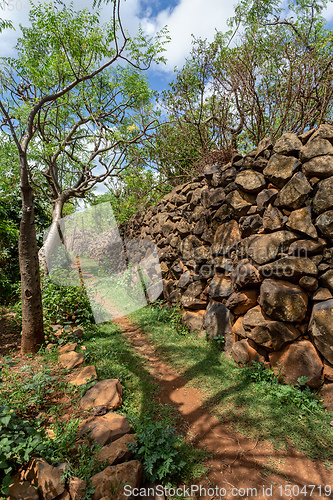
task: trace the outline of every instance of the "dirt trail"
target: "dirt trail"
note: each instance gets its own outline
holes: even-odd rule
[[[209,411],[201,403],[203,395],[199,390],[188,386],[184,378],[175,373],[172,367],[159,358],[151,343],[142,331],[138,330],[128,319],[123,317],[116,320],[133,347],[145,360],[147,368],[161,388],[159,396],[161,402],[173,405],[185,420],[189,438],[196,447],[205,448],[214,454],[214,458],[209,461],[210,473],[201,483],[202,488],[206,488],[207,495],[202,494],[201,498],[268,499],[277,499],[286,498],[296,500],[308,498],[317,499],[333,498],[333,471],[325,468],[322,464],[313,462],[295,450],[277,451],[268,443],[259,441],[253,442],[234,432],[220,423],[218,419],[210,415]],[[212,491],[208,492],[208,488],[223,490],[222,495]],[[332,493],[325,489],[326,484],[332,487]],[[291,484],[291,495],[287,486]]]

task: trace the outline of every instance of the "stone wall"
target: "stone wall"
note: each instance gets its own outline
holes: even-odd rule
[[[184,319],[192,330],[205,330],[210,338],[224,335],[226,349],[238,363],[245,364],[257,360],[278,368],[284,382],[296,384],[299,376],[306,376],[309,387],[319,387],[324,377],[326,382],[333,381],[333,126],[326,124],[298,136],[288,132],[274,143],[265,138],[255,150],[243,157],[237,154],[227,165],[206,165],[203,175],[183,185],[178,186],[155,207],[135,216],[120,229],[129,238],[148,238],[157,243],[164,284],[164,297],[171,303],[179,302],[184,309]]]

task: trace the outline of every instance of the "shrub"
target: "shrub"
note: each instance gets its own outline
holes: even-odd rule
[[[182,458],[180,451],[180,441],[173,427],[163,422],[157,421],[147,418],[137,424],[137,443],[128,443],[128,448],[132,450],[136,458],[143,463],[143,468],[148,480],[152,481],[159,480],[174,480],[176,476],[179,476],[187,464]]]

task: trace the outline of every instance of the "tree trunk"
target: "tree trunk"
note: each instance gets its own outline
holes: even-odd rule
[[[58,233],[58,226],[59,221],[62,217],[62,213],[64,204],[66,199],[58,198],[54,203],[52,215],[52,223],[50,227],[49,232],[43,245],[40,249],[38,255],[40,265],[45,277],[49,274],[49,270],[47,264],[47,256],[51,249],[54,239]]]
[[[21,351],[24,353],[36,353],[44,341],[42,299],[41,294],[38,254],[35,226],[33,196],[33,190],[29,183],[27,171],[27,160],[25,152],[21,152],[20,157],[21,190],[22,202],[22,216],[20,224],[19,243],[19,259],[21,279],[22,313],[22,334]]]

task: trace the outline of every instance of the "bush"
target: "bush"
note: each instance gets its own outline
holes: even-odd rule
[[[137,424],[137,443],[128,443],[128,448],[134,452],[135,458],[143,463],[144,471],[149,481],[161,480],[173,480],[180,475],[187,463],[182,459],[180,451],[180,442],[174,428],[164,422],[157,421],[147,418]]]
[[[0,405],[0,490],[1,494],[7,496],[9,491],[9,486],[11,483],[11,476],[22,463],[28,462],[33,454],[43,449],[43,436],[42,432],[38,427],[38,423],[32,423],[27,420],[23,420],[17,416],[13,409],[7,406]]]
[[[61,286],[54,283],[48,278],[46,278],[43,290],[43,310],[45,320],[54,323],[66,324],[74,322],[79,325],[82,325],[94,323],[94,318],[86,291],[83,286]]]

